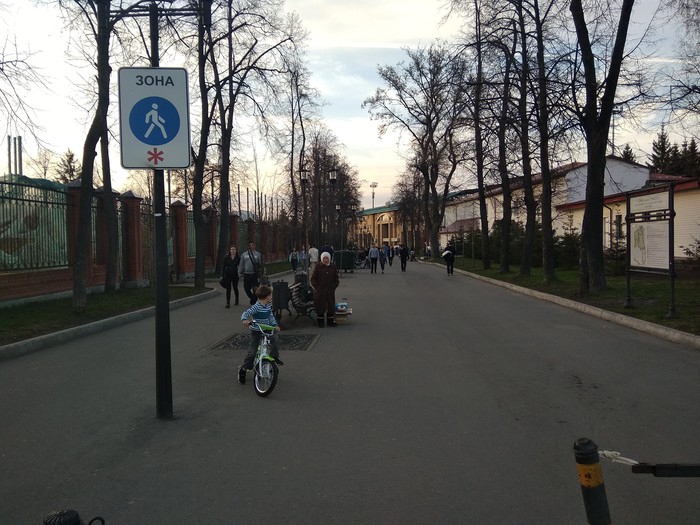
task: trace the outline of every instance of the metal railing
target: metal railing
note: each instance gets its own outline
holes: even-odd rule
[[[0,181],[0,270],[30,270],[63,267],[68,266],[67,209],[67,195],[65,191],[34,186],[20,183]]]

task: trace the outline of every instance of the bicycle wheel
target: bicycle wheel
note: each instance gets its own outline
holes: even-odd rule
[[[254,387],[257,394],[263,397],[268,396],[274,390],[278,376],[278,368],[276,363],[268,360],[264,360],[255,367],[254,376]]]

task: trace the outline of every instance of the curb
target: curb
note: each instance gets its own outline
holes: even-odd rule
[[[155,306],[108,318],[56,332],[21,341],[0,347],[0,361],[8,360],[58,344],[64,343],[82,337],[99,332],[103,330],[119,326],[155,315]],[[211,298],[218,293],[214,290],[213,290],[170,302],[170,310],[172,310]]]

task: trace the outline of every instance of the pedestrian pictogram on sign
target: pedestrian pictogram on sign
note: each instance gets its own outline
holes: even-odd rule
[[[183,168],[190,166],[189,110],[187,91],[187,71],[180,68],[120,68],[119,73],[119,93],[122,166],[126,168]]]

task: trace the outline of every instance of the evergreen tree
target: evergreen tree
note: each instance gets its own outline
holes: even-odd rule
[[[685,139],[680,153],[679,164],[679,173],[677,174],[687,177],[700,177],[700,153],[695,138],[692,138],[689,142]]]
[[[55,173],[59,182],[66,184],[70,182],[81,178],[82,170],[80,163],[73,152],[69,148],[67,151],[60,159],[57,167]]]
[[[653,141],[652,145],[651,166],[654,172],[661,173],[670,173],[669,169],[671,165],[671,146],[668,135],[663,125],[660,132],[659,132],[657,140]]]
[[[673,143],[669,150],[669,154],[668,167],[662,172],[674,175],[682,175],[682,170],[681,151],[679,148],[677,143]]]
[[[629,144],[626,144],[622,151],[621,156],[621,158],[629,162],[633,162],[635,163],[637,162],[636,157],[634,153]]]

